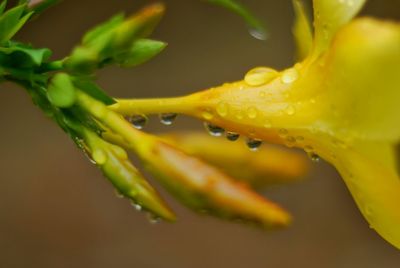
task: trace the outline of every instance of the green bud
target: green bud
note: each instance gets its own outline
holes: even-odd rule
[[[121,66],[126,67],[132,67],[143,63],[149,60],[155,56],[159,53],[165,48],[167,44],[163,42],[154,40],[146,39],[140,39],[133,43],[133,44],[128,52],[123,54],[119,56],[115,59]]]
[[[65,73],[58,73],[52,78],[48,87],[47,96],[50,102],[54,105],[61,108],[66,108],[71,106],[75,103],[76,97],[76,91],[72,83],[71,79],[69,75]]]
[[[87,74],[91,74],[93,72],[98,68],[99,62],[99,57],[96,51],[93,49],[81,46],[77,47],[76,47],[70,57],[65,61],[64,66],[69,70],[75,73]]]
[[[115,28],[114,33],[112,46],[115,51],[121,51],[129,49],[129,48],[136,39],[148,36],[154,29],[163,15],[165,9],[163,5],[158,3],[146,7],[139,12],[133,16],[127,19],[122,23]]]

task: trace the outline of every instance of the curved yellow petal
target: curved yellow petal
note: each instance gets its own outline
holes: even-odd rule
[[[370,146],[363,144],[361,148],[350,148],[337,151],[337,158],[333,162],[345,181],[347,186],[356,202],[360,210],[369,223],[371,228],[375,229],[381,236],[400,250],[400,179],[396,169],[393,164],[392,146],[387,144],[378,143]],[[367,147],[368,154],[365,153]],[[376,160],[379,156],[380,160]]]
[[[314,30],[315,34],[314,51],[315,54],[318,54],[328,48],[334,35],[335,35],[338,29],[347,23],[356,15],[366,2],[365,0],[313,0],[314,16]]]
[[[310,162],[306,155],[295,152],[273,145],[263,145],[260,149],[255,152],[250,151],[242,142],[234,142],[223,139],[219,139],[202,132],[179,132],[177,133],[169,133],[163,136],[166,140],[185,152],[195,156],[220,168],[225,172],[234,178],[256,187],[260,187],[274,184],[300,181],[308,171]]]
[[[310,20],[306,11],[304,5],[303,1],[299,0],[292,0],[295,14],[295,21],[292,29],[295,39],[297,49],[296,56],[298,60],[302,60],[308,56],[312,49],[313,35]]]
[[[329,121],[333,130],[336,134],[340,133],[344,136],[373,140],[390,140],[395,143],[400,137],[400,117],[398,116],[400,96],[400,23],[384,22],[372,19],[364,18],[355,20],[340,30],[332,43],[332,47],[325,57],[317,63],[324,67],[321,75],[324,81],[321,85],[319,98],[321,102],[327,103],[324,117],[324,121]]]

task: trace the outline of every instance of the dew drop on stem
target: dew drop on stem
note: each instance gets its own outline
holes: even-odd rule
[[[143,129],[143,128],[146,124],[148,120],[148,118],[146,116],[142,115],[134,115],[127,118],[127,119],[135,128],[139,129]]]
[[[176,118],[177,116],[177,114],[175,113],[162,113],[164,114],[160,114],[160,122],[165,125],[172,125],[172,124]]]
[[[224,129],[220,127],[206,122],[205,125],[206,128],[210,135],[218,137],[222,136],[225,130]]]

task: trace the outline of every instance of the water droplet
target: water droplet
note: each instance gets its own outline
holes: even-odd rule
[[[230,141],[234,141],[238,140],[238,139],[240,136],[240,134],[233,132],[229,132],[229,130],[226,134],[226,138]]]
[[[205,120],[210,120],[214,117],[213,113],[212,113],[209,111],[203,111],[202,116]]]
[[[224,103],[225,102],[221,102],[217,105],[216,109],[217,113],[222,117],[225,117],[228,113],[228,104]]]
[[[306,153],[310,153],[314,150],[312,146],[308,145],[304,147],[304,150]]]
[[[280,137],[286,137],[288,134],[288,130],[283,128],[281,129],[279,129],[278,134]]]
[[[253,119],[257,117],[258,112],[256,108],[255,107],[252,107],[248,108],[247,112],[247,116],[251,119]]]
[[[292,83],[298,79],[299,75],[298,71],[295,68],[291,68],[284,71],[281,77],[281,81],[285,84],[289,84]]]
[[[295,145],[296,141],[296,139],[292,136],[287,136],[286,139],[286,145],[289,147],[293,147]]]
[[[318,155],[314,153],[309,153],[309,158],[310,156],[311,161],[316,162],[316,163],[320,161],[320,159],[319,155]]]
[[[241,110],[238,110],[235,115],[236,119],[241,120],[245,117],[244,116]]]
[[[160,122],[165,125],[171,125],[174,121],[176,119],[177,115],[176,113],[164,113],[160,115]]]
[[[115,189],[115,192],[114,190],[116,197],[120,198],[124,198],[124,196],[119,190]]]
[[[255,38],[259,40],[263,40],[262,41],[266,40],[268,36],[265,30],[256,28],[250,28],[249,31],[250,35]]]
[[[140,204],[133,202],[131,202],[132,206],[138,211],[141,211],[142,210],[142,206]]]
[[[295,109],[292,105],[288,105],[286,109],[286,113],[289,115],[291,115],[295,114]]]
[[[139,129],[143,129],[148,120],[146,116],[142,115],[134,115],[127,118],[127,119],[135,128]]]
[[[262,140],[252,138],[248,138],[246,142],[246,144],[251,151],[257,151],[262,144]]]
[[[250,86],[260,86],[269,82],[273,79],[278,75],[277,71],[271,68],[265,67],[257,67],[247,72],[244,78],[245,82]]]
[[[157,224],[157,223],[161,222],[161,218],[158,216],[152,213],[148,213],[147,216],[148,219],[151,224]]]
[[[224,129],[220,127],[206,122],[207,123],[204,123],[206,128],[208,131],[210,135],[218,137],[223,135],[224,131]]]
[[[101,149],[97,149],[93,151],[92,157],[96,164],[101,165],[105,164],[107,160],[107,156],[105,151]]]
[[[272,123],[268,120],[265,120],[264,125],[265,128],[271,128],[272,127]]]

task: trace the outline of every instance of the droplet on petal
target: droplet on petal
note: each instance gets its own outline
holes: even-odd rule
[[[223,102],[222,102],[217,105],[216,110],[219,116],[224,117],[228,114],[228,104],[227,104]]]
[[[291,68],[284,71],[281,77],[281,81],[285,84],[289,84],[292,83],[298,79],[299,75],[298,71],[295,68]]]
[[[250,107],[249,109],[248,107],[247,114],[248,118],[253,119],[257,117],[258,112],[256,108],[254,107]]]
[[[260,86],[269,82],[273,79],[278,75],[277,71],[271,68],[265,67],[257,67],[247,72],[244,78],[244,79],[246,83],[250,86]]]
[[[101,165],[105,164],[107,160],[107,156],[105,152],[101,149],[95,149],[92,155],[93,160],[97,163],[95,164]]]
[[[164,113],[160,115],[160,122],[165,125],[171,125],[174,121],[176,119],[177,115],[176,113]]]
[[[255,151],[259,149],[259,148],[262,144],[262,140],[252,138],[248,138],[246,142],[246,144],[251,151]]]
[[[134,115],[127,118],[127,119],[135,128],[139,129],[143,129],[148,120],[146,116],[142,115]]]
[[[230,141],[234,141],[238,140],[238,139],[240,136],[240,134],[233,132],[228,131],[226,134],[226,138]]]
[[[205,126],[208,131],[210,135],[218,137],[223,135],[224,131],[225,131],[224,129],[220,127],[206,122],[205,125]]]

